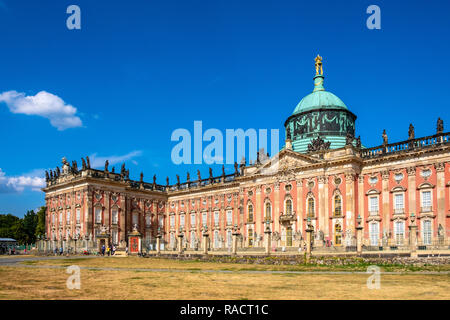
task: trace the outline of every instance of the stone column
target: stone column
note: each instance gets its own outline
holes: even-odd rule
[[[207,255],[208,253],[208,239],[209,235],[206,229],[203,233],[203,254]]]
[[[272,233],[269,226],[269,223],[267,223],[266,226],[264,233],[265,233],[265,253],[266,255],[270,255],[271,239],[271,233]]]
[[[254,208],[254,209],[255,232],[259,235],[257,236],[261,235],[264,231],[264,227],[263,222],[264,218],[262,217],[261,198],[261,185],[257,185],[259,186],[256,186],[256,190],[255,195],[256,193]],[[258,240],[258,246],[262,246],[261,245]]]
[[[389,223],[390,223],[389,201],[389,171],[387,170],[382,172],[382,214],[383,224],[381,232],[383,238],[384,233],[390,229]],[[382,242],[383,247],[386,244]]]
[[[183,242],[183,237],[184,237],[182,232],[181,231],[178,235],[178,253],[181,254],[183,253],[183,245],[182,240]]]
[[[232,255],[236,256],[235,255],[237,254],[237,239],[239,235],[237,228],[237,225],[235,225],[235,229],[233,233],[232,234]]]
[[[409,237],[410,249],[411,253],[410,256],[416,258],[417,256],[417,238],[416,229],[417,231],[416,219],[414,213],[411,213],[410,218],[409,233]]]
[[[126,199],[124,194],[120,194],[120,201],[119,222],[119,248],[124,249],[126,245]]]
[[[325,176],[319,176],[317,180],[318,184],[318,200],[316,203],[316,207],[318,203],[318,220],[316,220],[316,227],[318,231],[320,230],[324,230],[325,226],[325,224],[328,224],[328,214],[325,210],[325,203],[328,202],[328,199],[325,199],[325,194],[324,190],[325,186],[325,181],[327,180]]]
[[[407,168],[408,180],[408,191],[407,189],[408,195],[408,209],[409,213],[414,212],[418,212],[418,208],[416,208],[416,168],[414,167],[409,167]]]
[[[437,200],[436,209],[437,221],[434,234],[438,235],[436,234],[440,224],[445,229],[446,224],[445,201],[445,193],[446,189],[445,182],[445,162],[437,163],[435,165],[437,179],[436,186]],[[446,237],[446,232],[444,232],[444,237]]]
[[[157,236],[156,234],[156,249],[157,255],[160,255],[161,250],[160,249],[160,243],[161,237],[161,233],[158,232]]]
[[[358,234],[356,235],[357,241],[357,254],[359,257],[362,253],[362,248],[363,232],[362,219],[360,215],[358,215],[357,222],[356,233]]]
[[[306,249],[307,257],[309,257],[311,256],[312,246],[312,238],[314,230],[314,229],[309,218],[308,219],[306,231]]]

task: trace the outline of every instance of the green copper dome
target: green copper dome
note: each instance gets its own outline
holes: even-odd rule
[[[324,148],[335,149],[344,147],[346,143],[346,138],[349,133],[353,137],[355,133],[355,123],[356,117],[347,107],[342,100],[332,93],[325,90],[323,85],[324,79],[322,67],[322,59],[319,55],[316,59],[316,74],[314,78],[314,88],[313,92],[304,97],[297,105],[292,115],[286,120],[285,124],[286,132],[289,133],[292,145],[292,149],[297,152],[307,153],[317,149],[318,144],[324,145]]]
[[[332,93],[325,90],[323,86],[323,81],[324,77],[319,75],[314,78],[315,82],[315,89],[313,92],[306,96],[299,102],[294,111],[293,114],[297,114],[299,113],[316,109],[330,108],[335,109],[341,109],[348,110],[348,109],[342,100],[338,97]]]

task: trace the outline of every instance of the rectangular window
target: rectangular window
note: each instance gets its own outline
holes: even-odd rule
[[[432,230],[431,221],[427,220],[426,220],[424,221],[423,222],[423,244],[426,245],[431,245],[432,243]]]
[[[117,230],[113,230],[112,233],[112,240],[114,245],[117,245],[118,243],[118,234]]]
[[[396,221],[394,224],[394,232],[396,244],[399,245],[403,244],[404,236],[404,232],[405,228],[404,221]]]
[[[214,213],[214,222],[217,227],[219,224],[219,213],[220,212],[216,211]]]
[[[81,210],[82,209],[78,208],[76,210],[76,223],[79,224],[80,224],[81,214]]]
[[[71,216],[71,215],[70,211],[67,211],[66,214],[66,223],[69,224],[70,224]]]
[[[112,211],[112,224],[117,224],[118,222],[118,210],[117,208],[113,208]]]
[[[404,208],[404,200],[403,193],[399,194],[396,194],[394,195],[395,199],[395,209],[399,210]]]
[[[180,215],[180,226],[184,227],[185,223],[185,215],[183,214],[184,215]]]
[[[170,217],[170,227],[174,227],[175,225],[175,217],[176,216],[172,215]]]
[[[95,223],[101,223],[102,213],[102,209],[98,207],[96,208],[95,209]]]
[[[159,221],[158,227],[163,228],[164,226],[164,218],[163,216],[159,216],[159,220],[158,223]]]
[[[228,210],[226,214],[227,220],[227,225],[231,225],[232,223],[232,210]]]
[[[202,223],[204,227],[207,223],[207,214],[205,211],[202,215]]]
[[[369,198],[369,211],[373,214],[377,214],[379,210],[378,209],[378,198],[377,196],[373,196]]]
[[[59,214],[59,223],[62,224],[63,218],[63,214],[61,211]]]
[[[370,244],[373,246],[378,246],[379,230],[379,223],[371,223],[370,225],[369,223],[369,228]]]
[[[194,218],[196,218],[195,214],[191,214],[191,227],[195,227],[196,223],[196,219]]]
[[[423,191],[422,194],[422,212],[427,212],[431,211],[432,206],[431,195],[431,191]]]

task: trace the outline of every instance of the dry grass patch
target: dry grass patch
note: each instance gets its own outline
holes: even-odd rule
[[[366,284],[368,275],[360,274],[319,275],[291,274],[259,274],[180,272],[103,271],[81,270],[81,290],[70,290],[65,287],[68,276],[63,269],[0,267],[0,299],[161,299],[165,300],[188,299],[261,299],[265,300],[278,299],[450,299],[450,275],[428,275],[420,274],[398,275],[381,275],[381,290],[368,290]]]
[[[64,258],[58,259],[34,261],[25,261],[24,264],[41,265],[49,265],[68,266],[74,264],[85,267],[110,268],[131,268],[154,269],[169,269],[190,270],[194,271],[199,270],[217,270],[240,271],[361,271],[366,272],[368,264],[342,265],[307,265],[303,264],[291,265],[265,265],[261,264],[227,263],[209,261],[189,260],[181,260],[158,258],[143,258],[131,257],[91,257]],[[402,265],[389,265],[385,266],[380,266],[382,271],[404,271],[413,270],[450,271],[450,265],[432,266],[426,266],[418,268],[401,266]]]

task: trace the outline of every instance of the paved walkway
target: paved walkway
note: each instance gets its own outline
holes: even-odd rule
[[[341,274],[366,274],[374,272],[354,271],[283,271],[259,270],[261,271],[253,270],[241,270],[237,271],[225,270],[213,270],[207,269],[199,270],[195,268],[189,269],[175,269],[153,268],[126,268],[104,267],[87,267],[81,266],[80,269],[92,270],[115,271],[129,271],[152,272],[165,272],[188,273],[196,272],[203,273],[229,273],[252,274],[320,274],[324,275]],[[83,256],[59,257],[33,257],[19,256],[17,257],[0,258],[0,266],[33,268],[56,269],[66,269],[66,266],[50,265],[33,265],[21,264],[25,261],[34,261],[57,260],[84,258]],[[436,271],[407,271],[403,272],[397,271],[399,272],[380,272],[383,274],[420,274],[441,275],[450,274],[450,271],[444,271],[440,272]],[[101,259],[105,257],[90,257],[88,258]]]

